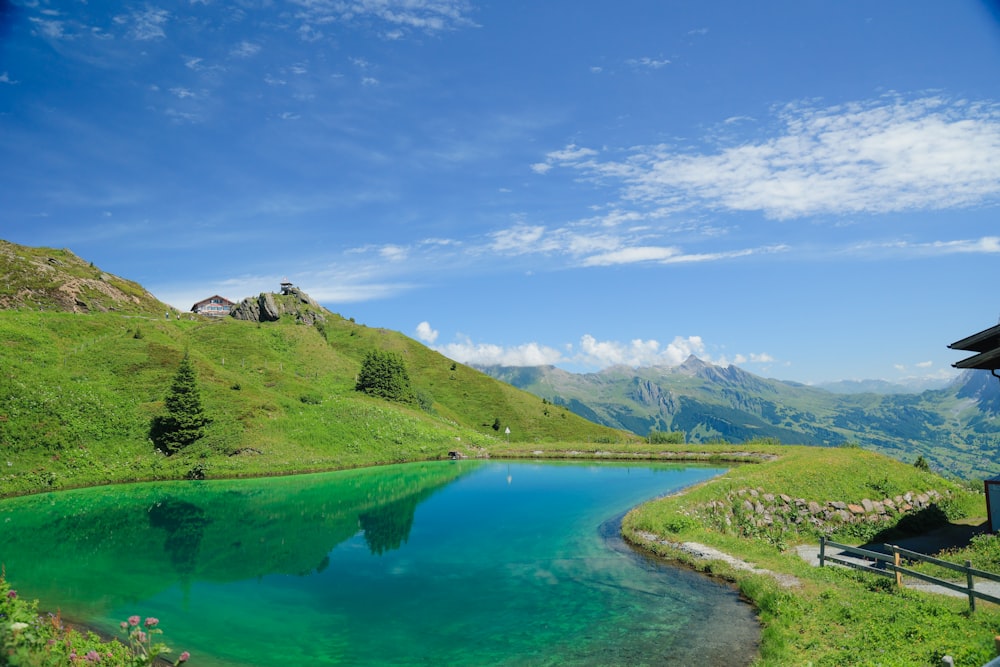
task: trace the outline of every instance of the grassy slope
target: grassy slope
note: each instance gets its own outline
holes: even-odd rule
[[[252,475],[339,468],[444,457],[453,449],[475,454],[503,443],[508,425],[512,442],[596,441],[614,442],[629,439],[626,434],[589,422],[473,370],[449,360],[401,334],[365,327],[333,315],[321,331],[286,320],[264,325],[227,319],[180,319],[112,313],[81,314],[23,311],[0,311],[0,495],[105,482],[181,478],[198,464],[211,476]],[[150,418],[163,412],[163,399],[185,350],[194,362],[205,407],[213,421],[204,439],[169,459],[155,453],[147,437]],[[414,387],[434,399],[431,412],[365,397],[352,389],[363,355],[372,346],[398,351],[405,357]],[[499,433],[491,427],[498,417],[503,425]]]
[[[41,248],[18,245],[0,239],[0,309],[23,309],[48,311],[99,312],[113,311],[128,314],[161,315],[171,308],[159,301],[139,284],[104,272],[94,265],[83,260],[67,249]]]
[[[967,600],[895,588],[892,580],[841,568],[812,568],[791,548],[798,543],[816,544],[819,536],[807,529],[794,529],[777,539],[772,531],[755,531],[735,526],[723,531],[705,521],[699,509],[712,501],[730,503],[727,493],[746,488],[822,503],[833,500],[860,503],[862,499],[934,489],[950,498],[941,504],[951,517],[984,515],[984,498],[933,474],[857,448],[775,447],[752,447],[754,451],[778,454],[777,461],[734,468],[729,473],[680,495],[651,502],[631,512],[624,521],[625,535],[650,549],[735,581],[759,609],[764,631],[759,665],[940,665],[942,655],[953,655],[956,664],[982,665],[994,656],[993,639],[1000,620],[1000,608],[981,602],[975,614],[969,614]],[[769,575],[748,573],[716,561],[698,561],[678,549],[645,539],[644,533],[652,533],[672,543],[699,542],[737,556],[762,568],[797,578],[800,585],[784,589]],[[891,540],[894,528],[891,524],[876,535],[875,529],[843,531],[834,535],[836,540],[851,544]],[[989,571],[998,571],[1000,561],[978,564]]]

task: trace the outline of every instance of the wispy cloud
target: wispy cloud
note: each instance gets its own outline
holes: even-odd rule
[[[991,254],[1000,253],[1000,237],[989,236],[976,239],[943,240],[924,242],[917,242],[902,240],[860,243],[845,249],[844,254],[861,255],[882,255],[887,254],[926,257],[959,254]]]
[[[628,59],[626,64],[636,68],[659,69],[668,65],[672,62],[667,59],[660,58],[640,57],[642,58]]]
[[[477,26],[471,17],[472,7],[468,0],[291,0],[291,4],[300,8],[295,17],[302,23],[298,31],[303,39],[322,38],[322,32],[316,27],[336,22],[378,21],[386,27],[380,31],[384,38],[392,40],[400,39],[407,30],[432,33]]]
[[[239,58],[249,58],[259,53],[261,49],[261,45],[245,40],[240,42],[230,50],[230,55]]]
[[[126,28],[126,33],[129,38],[139,41],[148,41],[166,38],[165,28],[170,18],[170,13],[166,10],[148,5],[142,9],[114,17],[113,21],[117,24]]]
[[[725,147],[712,152],[692,152],[661,144],[630,148],[622,158],[574,145],[547,154],[545,161],[531,167],[542,174],[556,167],[574,170],[586,177],[617,186],[623,202],[636,206],[652,204],[736,211],[759,211],[774,219],[791,219],[811,216],[949,209],[1000,201],[1000,110],[995,104],[945,100],[937,97],[908,100],[894,97],[819,109],[804,104],[786,106],[776,114],[781,131],[771,139]]]
[[[34,24],[36,32],[45,37],[52,39],[60,39],[64,37],[65,33],[64,22],[59,20],[45,19],[34,17],[30,17],[31,24]]]

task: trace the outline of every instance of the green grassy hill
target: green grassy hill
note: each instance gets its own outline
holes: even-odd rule
[[[0,291],[0,367],[0,495],[106,482],[178,478],[204,472],[208,477],[271,474],[440,458],[455,450],[474,457],[508,442],[619,442],[634,436],[592,422],[448,359],[400,333],[367,327],[329,312],[316,326],[297,323],[294,314],[269,323],[189,316],[165,318],[168,308],[133,283],[105,274],[67,252],[3,244]],[[156,452],[148,437],[151,419],[164,412],[163,401],[183,354],[189,354],[197,375],[203,403],[211,420],[205,438],[170,458]],[[395,351],[404,359],[421,407],[402,405],[369,397],[353,390],[362,359],[371,348]],[[84,279],[118,287],[119,293],[77,291],[71,302],[59,296]]]

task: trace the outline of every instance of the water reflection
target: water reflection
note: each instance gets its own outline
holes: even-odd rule
[[[431,494],[423,493],[416,496],[403,499],[398,501],[386,503],[359,515],[359,525],[364,533],[364,538],[370,550],[373,555],[382,555],[388,551],[400,548],[407,540],[413,526],[415,510],[418,504]]]
[[[252,480],[147,484],[82,490],[0,501],[0,559],[20,594],[112,633],[129,614],[153,615],[163,620],[168,642],[192,652],[201,667],[271,665],[549,665],[668,664],[748,664],[758,631],[752,612],[733,591],[691,573],[638,560],[616,539],[617,523],[606,520],[644,500],[710,477],[719,471],[668,466],[509,464],[466,460],[397,466],[322,475]]]
[[[204,510],[195,504],[168,496],[163,500],[155,504],[148,512],[150,526],[166,531],[164,550],[177,573],[185,575],[189,575],[195,572],[198,555],[206,525],[212,522],[206,517]]]
[[[329,552],[361,532],[373,555],[399,548],[408,539],[417,505],[476,466],[474,461],[445,465],[411,465],[385,469],[351,471],[335,475],[310,475],[266,480],[243,480],[134,485],[72,491],[0,501],[0,557],[14,581],[25,581],[25,593],[43,600],[60,600],[68,589],[74,599],[61,606],[64,611],[82,617],[114,607],[126,600],[147,598],[179,582],[187,588],[194,581],[233,582],[276,574],[304,575],[329,568]],[[95,574],[103,571],[131,573],[119,586],[107,587],[107,578]]]

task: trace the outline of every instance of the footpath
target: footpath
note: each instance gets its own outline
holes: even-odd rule
[[[968,546],[971,537],[984,532],[986,526],[951,524],[942,528],[922,535],[893,541],[894,545],[916,552],[932,556],[946,549]],[[911,589],[963,598],[968,597],[965,593],[912,578],[904,578],[904,586]],[[819,544],[813,545],[799,545],[796,549],[800,557],[814,566],[819,566]],[[975,589],[989,595],[1000,597],[1000,583],[984,580],[976,580]],[[827,548],[827,554],[862,565],[872,565],[869,561],[835,549]],[[862,545],[861,548],[872,551],[885,552],[881,545]],[[839,566],[831,563],[826,566]]]

